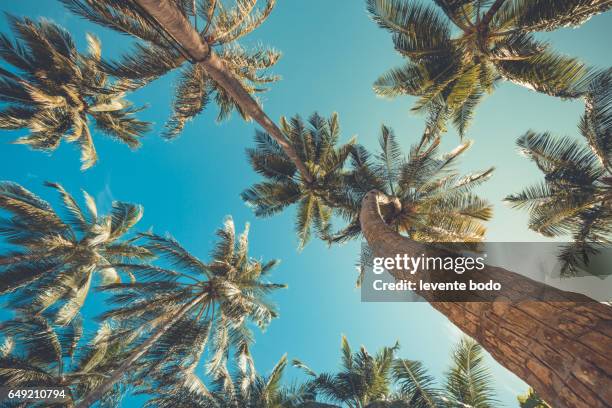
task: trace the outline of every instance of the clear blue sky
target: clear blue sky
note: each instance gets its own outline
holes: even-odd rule
[[[94,135],[101,163],[85,173],[79,171],[77,147],[65,144],[51,156],[9,144],[16,135],[4,133],[0,136],[0,179],[15,181],[48,199],[54,193],[41,185],[44,180],[58,181],[75,194],[82,188],[90,192],[105,209],[113,199],[141,203],[146,211],[140,226],[143,230],[153,225],[159,233],[168,231],[194,253],[205,258],[213,241],[213,232],[230,213],[238,226],[251,221],[251,254],[258,257],[283,259],[273,278],[289,284],[289,289],[275,296],[281,315],[264,334],[258,334],[254,352],[258,369],[266,373],[285,352],[308,363],[316,371],[333,370],[339,362],[340,334],[345,333],[354,345],[363,344],[371,351],[400,340],[402,357],[422,360],[438,378],[445,371],[451,346],[460,335],[445,318],[425,304],[361,303],[359,291],[354,288],[356,276],[354,265],[360,248],[357,242],[329,249],[315,240],[299,254],[293,227],[293,210],[270,219],[256,219],[238,196],[242,190],[258,180],[246,162],[244,150],[251,145],[255,125],[234,116],[231,121],[216,125],[214,107],[188,125],[180,139],[168,144],[157,135],[168,115],[173,77],[168,76],[130,97],[134,101],[151,105],[141,116],[157,125],[144,141],[144,147],[136,153],[99,135]],[[423,118],[410,114],[411,99],[382,100],[373,94],[371,85],[380,73],[402,61],[393,49],[389,35],[369,21],[363,0],[279,0],[275,11],[262,28],[253,33],[246,43],[262,42],[282,50],[284,55],[274,71],[284,77],[263,97],[265,110],[275,120],[282,115],[339,112],[345,140],[356,134],[362,144],[374,148],[381,123],[393,126],[405,147],[417,140],[423,128]],[[503,206],[501,198],[540,178],[535,168],[515,151],[515,139],[528,129],[549,130],[560,135],[574,135],[582,107],[580,102],[565,102],[505,83],[481,105],[468,136],[477,142],[464,161],[463,168],[477,170],[494,165],[498,168],[492,180],[479,192],[496,205],[488,237],[490,241],[527,241],[543,239],[526,229],[526,215]],[[69,29],[83,50],[86,31],[94,32],[103,40],[103,55],[112,56],[128,50],[130,40],[67,13],[58,2],[50,0],[26,0],[1,3],[3,11],[31,17],[45,16]],[[611,66],[609,42],[612,13],[594,18],[579,29],[564,29],[547,36],[557,49],[599,66]],[[499,398],[507,406],[516,406],[515,395],[526,390],[526,385],[490,359]],[[84,310],[87,316],[97,315],[102,305],[93,299]],[[459,140],[452,131],[445,138],[445,147],[452,148]],[[299,372],[291,367],[288,379],[297,378]],[[139,400],[130,399],[126,406],[140,406]],[[3,20],[2,31],[8,30]]]

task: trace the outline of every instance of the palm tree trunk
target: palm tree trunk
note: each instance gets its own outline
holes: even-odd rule
[[[475,301],[459,301],[433,295],[431,291],[419,293],[436,309],[446,316],[457,327],[480,343],[497,361],[533,387],[553,407],[608,407],[612,396],[612,308],[582,295],[563,291],[501,268],[488,267],[482,271],[472,275],[470,279],[485,282],[492,280],[502,283],[502,289],[495,298],[474,292]],[[440,252],[398,234],[385,223],[381,216],[379,206],[392,203],[388,196],[378,191],[371,191],[363,199],[360,218],[363,233],[374,255],[378,257],[394,257],[398,254],[413,256],[440,256]],[[391,271],[396,279],[412,281],[425,280],[433,282],[458,280],[463,276],[452,272],[437,271],[433,273],[419,271],[414,275]]]
[[[209,293],[204,293],[183,306],[176,314],[170,315],[164,323],[144,342],[131,353],[127,359],[123,361],[121,365],[110,374],[107,378],[76,405],[76,408],[87,408],[97,401],[124,375],[130,370],[131,366],[153,346],[158,339],[162,336],[178,321],[187,313],[202,301]]]
[[[193,61],[202,65],[210,77],[227,92],[246,114],[260,124],[280,146],[296,166],[303,179],[310,183],[313,178],[293,147],[286,139],[276,124],[268,117],[259,104],[246,90],[232,72],[202,38],[185,17],[170,0],[135,0],[148,14],[154,18],[164,31],[171,35],[176,42],[188,53]]]

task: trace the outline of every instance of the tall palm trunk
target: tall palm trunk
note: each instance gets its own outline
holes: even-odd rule
[[[123,363],[116,369],[99,385],[92,391],[81,401],[76,406],[76,408],[88,408],[102,397],[105,393],[109,391],[112,387],[123,375],[130,370],[132,365],[151,348],[160,337],[164,335],[172,326],[197,305],[209,294],[204,293],[183,306],[177,313],[169,316],[166,320],[148,339],[135,349]]]
[[[473,292],[476,301],[466,302],[465,293],[461,294],[463,301],[453,301],[446,297],[434,296],[431,291],[419,293],[436,309],[446,316],[457,327],[480,343],[497,361],[533,387],[553,407],[608,407],[612,396],[612,308],[580,294],[565,292],[498,267],[488,267],[482,271],[467,277],[452,272],[437,271],[433,273],[418,271],[415,275],[392,272],[395,278],[411,281],[423,280],[432,282],[453,281],[465,279],[486,282],[492,280],[502,283],[502,289],[494,298]],[[440,251],[401,236],[386,224],[381,216],[380,205],[398,204],[379,191],[371,191],[363,198],[360,219],[363,233],[374,255],[378,257],[394,257],[398,254],[412,256],[440,256]]]
[[[135,0],[143,9],[153,17],[168,34],[189,54],[193,61],[202,65],[210,77],[225,90],[247,115],[260,124],[280,146],[293,162],[306,182],[312,182],[312,176],[292,146],[286,139],[276,124],[271,120],[232,72],[217,55],[213,49],[202,39],[196,30],[192,27],[187,19],[170,0]]]

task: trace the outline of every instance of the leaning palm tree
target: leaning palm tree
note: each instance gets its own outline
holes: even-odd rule
[[[33,387],[45,389],[54,388],[63,393],[57,395],[55,402],[64,406],[73,407],[78,400],[103,379],[108,370],[116,366],[122,357],[122,347],[130,338],[124,338],[121,343],[115,342],[110,346],[109,340],[111,333],[110,328],[106,325],[101,326],[94,337],[86,343],[82,340],[83,328],[80,320],[75,320],[65,328],[54,327],[43,318],[29,316],[6,322],[0,324],[0,333],[3,338],[3,344],[0,348],[0,383],[12,389],[19,389]],[[125,387],[118,383],[103,396],[100,406],[109,407],[118,407]],[[50,402],[27,402],[27,406],[37,407],[50,406]],[[10,403],[5,401],[6,406],[25,406],[23,402]]]
[[[547,237],[571,235],[574,241],[562,249],[560,257],[564,264],[563,274],[574,275],[579,267],[589,264],[589,257],[598,252],[598,248],[612,243],[612,128],[612,70],[594,80],[589,89],[586,110],[580,121],[579,130],[587,145],[581,143],[569,137],[555,138],[549,133],[528,132],[516,141],[522,153],[534,162],[545,175],[545,180],[538,185],[530,187],[519,193],[507,197],[506,201],[514,207],[526,209],[530,212],[529,227]]]
[[[175,93],[172,116],[166,125],[165,137],[172,138],[178,136],[187,122],[204,110],[210,101],[215,101],[219,109],[218,120],[223,120],[236,110],[246,118],[248,114],[240,108],[225,89],[214,80],[202,65],[193,63],[190,57],[179,50],[169,37],[160,34],[159,29],[155,24],[135,2],[62,0],[70,10],[95,22],[120,32],[133,35],[146,42],[137,44],[133,52],[116,61],[105,64],[107,72],[117,76],[147,82],[171,71],[182,67]],[[239,0],[230,8],[221,1],[206,1],[177,1],[176,5],[181,13],[194,20],[194,29],[198,31],[198,35],[210,45],[250,94],[264,92],[266,84],[276,81],[278,77],[260,72],[272,67],[279,59],[280,53],[272,49],[260,47],[250,50],[241,47],[237,41],[259,27],[267,18],[273,9],[275,1],[267,0],[262,8],[257,7],[257,0]],[[203,23],[198,28],[198,19]]]
[[[265,377],[255,372],[253,368],[236,362],[237,368],[235,374],[231,375],[226,372],[222,373],[212,381],[213,388],[209,390],[198,377],[185,379],[179,377],[179,384],[169,382],[173,387],[168,387],[166,392],[160,393],[159,388],[155,388],[150,391],[161,395],[148,400],[146,407],[165,408],[274,408],[323,407],[310,400],[313,395],[306,386],[290,387],[282,385],[283,374],[287,364],[285,355],[274,367],[269,375]]]
[[[142,207],[124,202],[114,202],[109,215],[99,214],[94,199],[84,191],[86,205],[84,209],[77,202],[61,185],[54,183],[45,184],[59,192],[62,201],[61,214],[53,209],[50,204],[16,183],[0,182],[0,209],[6,212],[0,219],[0,235],[5,237],[7,245],[0,256],[0,294],[11,293],[10,305],[34,314],[53,314],[56,324],[66,325],[76,316],[86,300],[95,275],[100,275],[102,284],[110,284],[120,280],[119,272],[111,265],[118,262],[125,263],[149,259],[153,256],[148,249],[125,237],[142,216]]]
[[[354,140],[339,146],[340,129],[337,114],[333,114],[328,120],[314,113],[305,124],[301,117],[296,116],[290,120],[281,119],[281,129],[313,176],[310,182],[302,178],[296,167],[276,142],[268,134],[258,131],[255,136],[256,148],[246,150],[255,171],[266,178],[265,182],[259,183],[242,193],[242,197],[248,204],[253,206],[257,216],[270,216],[294,204],[298,205],[295,226],[301,248],[308,242],[313,230],[324,240],[330,233],[330,220],[333,209],[338,201],[334,196],[342,188],[343,167],[352,149]]]
[[[261,73],[274,65],[280,56],[277,51],[261,47],[249,52],[235,43],[257,28],[268,18],[275,4],[275,0],[265,0],[263,7],[258,8],[259,0],[234,0],[231,7],[221,0],[174,1],[170,0],[60,0],[73,12],[89,20],[122,33],[135,36],[144,42],[137,44],[134,51],[119,61],[107,63],[106,70],[119,76],[146,82],[165,74],[176,68],[183,67],[176,92],[172,116],[167,124],[166,136],[171,138],[178,135],[187,121],[202,112],[209,100],[214,99],[219,108],[219,119],[226,118],[235,108],[243,117],[254,119],[274,138],[295,164],[304,179],[310,181],[311,177],[307,168],[273,121],[269,118],[253,95],[265,90],[264,85],[277,80],[276,76]],[[198,26],[198,18],[203,20],[203,26]],[[194,24],[188,21],[193,16]]]
[[[59,26],[46,20],[35,22],[27,18],[8,16],[15,38],[15,42],[5,35],[0,33],[0,58],[15,68],[15,73],[0,68],[0,101],[7,103],[0,115],[0,129],[28,129],[30,133],[17,139],[16,143],[25,144],[37,150],[54,151],[62,140],[79,143],[83,170],[95,165],[98,157],[94,145],[91,126],[132,148],[140,147],[140,139],[149,129],[149,123],[138,120],[133,114],[140,111],[124,99],[125,92],[135,87],[134,82],[123,80],[112,82],[100,68],[101,56],[101,44],[97,38],[88,34],[89,53],[83,54],[79,53],[69,33]]]
[[[444,124],[450,117],[462,136],[473,116],[476,108],[484,96],[493,92],[497,83],[503,79],[549,95],[565,98],[574,98],[582,95],[591,70],[578,60],[555,52],[550,45],[535,38],[534,32],[548,31],[567,26],[578,26],[594,15],[610,9],[612,4],[609,0],[568,0],[558,1],[536,0],[532,1],[514,0],[465,0],[461,1],[435,0],[438,9],[423,3],[404,0],[367,0],[368,9],[377,24],[391,33],[396,51],[409,60],[405,65],[391,70],[379,78],[374,85],[375,92],[382,96],[412,95],[418,98],[412,111],[428,112],[431,135],[445,130]]]
[[[583,381],[603,385],[597,389],[612,389],[610,369],[612,358],[597,351],[603,343],[608,347],[612,345],[612,336],[602,335],[597,345],[586,340],[580,333],[593,332],[596,327],[608,327],[612,313],[608,306],[600,304],[585,296],[560,290],[527,278],[519,273],[486,264],[478,274],[470,274],[469,279],[484,284],[491,281],[503,283],[502,289],[496,293],[477,291],[463,292],[458,299],[450,293],[439,294],[434,291],[420,290],[415,291],[466,334],[476,340],[501,364],[529,383],[551,404],[576,406],[581,401],[588,401],[593,406],[604,406],[612,396],[586,387],[571,387],[562,373],[587,367],[592,367]],[[389,195],[391,187],[379,186],[371,190],[359,192],[360,202],[353,201],[351,208],[358,209],[358,223],[353,223],[349,236],[363,235],[374,257],[395,258],[398,254],[416,258],[422,256],[441,257],[457,255],[452,247],[441,248],[428,242],[417,241],[398,230],[397,215],[403,213],[402,204],[395,194]],[[394,270],[390,271],[394,278],[417,284],[419,280],[450,282],[462,280],[469,285],[467,275],[457,275],[453,270],[425,270],[421,268],[412,274]],[[412,149],[423,153],[439,142],[425,134],[419,147]],[[510,355],[503,344],[511,344],[519,339],[527,344],[536,344],[542,347],[515,347]],[[568,332],[559,317],[577,322],[581,331]],[[554,350],[558,353],[566,352],[578,357],[572,360],[557,358],[558,354],[550,354],[545,350]],[[538,334],[543,326],[550,329],[551,336],[544,338]],[[440,185],[433,187],[446,189],[450,180],[442,177]],[[353,191],[355,183],[349,183],[348,179],[342,192]],[[534,375],[532,369],[534,361],[544,362],[537,368],[538,374]],[[587,322],[579,317],[588,312],[594,319]],[[336,209],[341,216],[342,206],[352,200],[344,199]],[[427,160],[435,168],[446,162]],[[373,175],[367,172],[359,178],[367,180]],[[465,145],[449,155],[452,160]],[[417,159],[412,166],[405,167],[419,169],[420,165]],[[565,378],[566,381],[550,381],[551,378]],[[355,162],[355,169],[364,167]],[[456,181],[459,186],[468,180]],[[580,349],[579,353],[572,351],[576,346]],[[422,174],[431,174],[429,169]],[[346,214],[351,219],[352,211]]]
[[[123,269],[135,275],[139,281],[112,284],[102,287],[103,291],[111,294],[110,301],[117,307],[104,313],[101,318],[122,326],[115,334],[120,337],[124,333],[138,333],[139,336],[118,368],[109,373],[99,386],[78,403],[78,407],[88,407],[96,401],[137,364],[139,373],[157,373],[162,375],[174,372],[179,368],[189,366],[193,370],[206,350],[213,350],[207,364],[208,372],[215,376],[227,372],[227,354],[230,347],[234,347],[245,364],[252,365],[248,346],[253,339],[249,326],[254,324],[264,329],[277,314],[273,306],[265,300],[268,293],[285,286],[263,280],[278,262],[274,261],[263,263],[248,256],[248,226],[240,236],[236,236],[232,219],[228,217],[223,228],[217,231],[219,241],[211,254],[212,262],[205,263],[191,254],[171,237],[163,237],[151,233],[143,234],[143,238],[147,240],[147,248],[168,262],[168,268],[139,264],[113,265],[118,269]]]

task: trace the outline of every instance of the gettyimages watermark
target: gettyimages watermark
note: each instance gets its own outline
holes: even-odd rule
[[[565,263],[558,257],[563,244],[557,243],[498,243],[483,243],[476,248],[462,248],[454,244],[443,246],[436,244],[417,245],[420,250],[410,254],[400,253],[377,257],[367,244],[362,245],[359,268],[360,274],[361,300],[365,302],[414,302],[423,301],[460,302],[519,301],[524,300],[597,302],[608,302],[612,300],[612,248],[600,248],[598,253],[589,257],[589,262],[576,268],[569,275]]]

